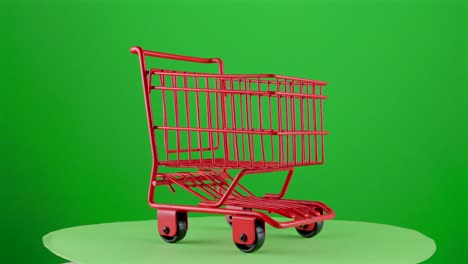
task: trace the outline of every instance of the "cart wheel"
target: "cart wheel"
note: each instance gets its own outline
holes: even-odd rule
[[[171,243],[175,243],[183,239],[185,236],[188,230],[187,217],[185,212],[179,212],[181,213],[177,213],[177,228],[178,228],[175,236],[168,236],[161,234],[160,235],[162,239],[166,242]]]
[[[325,222],[321,221],[313,224],[301,226],[300,228],[296,227],[296,231],[302,236],[306,238],[310,238],[315,236],[319,234],[323,227],[324,223]],[[315,209],[322,215],[323,214],[323,210],[320,208]]]
[[[238,249],[245,253],[252,253],[256,251],[262,247],[264,243],[265,239],[265,232],[264,223],[262,220],[259,220],[255,221],[255,227],[256,233],[255,242],[252,244],[248,245],[235,243]]]
[[[302,226],[302,228],[297,228],[296,226],[296,231],[302,236],[306,238],[310,238],[315,236],[319,234],[323,227],[324,223],[325,222],[321,221],[313,224],[309,225]]]

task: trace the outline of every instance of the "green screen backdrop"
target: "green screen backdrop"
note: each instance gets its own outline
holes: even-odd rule
[[[336,219],[384,223],[417,230],[435,240],[438,250],[427,263],[461,263],[466,261],[465,227],[467,174],[466,129],[467,118],[466,3],[449,1],[358,0],[276,1],[153,1],[79,0],[75,1],[41,0],[0,2],[2,38],[1,154],[2,246],[0,263],[57,263],[63,261],[46,250],[41,237],[54,230],[73,226],[106,222],[153,219],[156,213],[147,205],[146,196],[151,160],[144,104],[137,58],[128,51],[131,46],[139,45],[146,49],[203,57],[222,57],[226,73],[275,73],[328,81],[325,92],[330,97],[325,103],[325,128],[331,133],[326,138],[327,160],[324,166],[298,168],[286,197],[319,200],[329,204],[337,213]],[[258,177],[248,182],[261,191],[275,191],[283,177]],[[166,201],[193,202],[192,196],[181,192],[173,195],[164,187],[160,193]]]

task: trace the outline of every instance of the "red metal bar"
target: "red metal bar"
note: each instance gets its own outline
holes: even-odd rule
[[[153,163],[150,178],[150,182],[148,192],[148,201],[150,205],[155,202],[153,201],[154,193],[154,188],[155,180],[157,176],[158,163],[158,159],[156,147],[156,141],[154,136],[153,125],[154,127],[153,121],[151,105],[149,94],[150,88],[150,84],[148,81],[148,77],[146,68],[146,64],[143,50],[139,47],[132,47],[131,52],[138,55],[139,59],[141,75],[146,110],[150,140],[152,155],[152,159]]]
[[[253,112],[252,105],[252,95],[248,94],[246,99],[247,119],[247,128],[248,130],[253,129],[253,121],[252,110]],[[248,142],[249,154],[249,158],[251,165],[252,165],[255,160],[253,137],[253,133],[249,133],[247,134]],[[252,87],[250,84],[249,88],[251,91]]]
[[[268,96],[268,109],[270,125],[269,129],[273,130],[274,129],[273,124],[273,114],[272,107],[271,96]],[[275,152],[273,151],[274,141],[273,136],[270,136],[270,145],[272,149],[271,154],[271,160],[274,161],[275,159]],[[268,92],[272,91],[271,90],[270,82],[269,84],[268,82],[267,87]]]
[[[236,109],[237,109],[235,102],[235,98],[233,94],[231,94],[230,99],[231,97],[232,115],[232,124],[233,130],[236,130],[237,128],[237,113]],[[235,160],[239,161],[239,152],[237,147],[234,147],[234,161]],[[237,146],[238,145],[237,138],[237,134],[232,133],[233,141],[234,146]],[[230,90],[234,91],[234,83],[231,82],[231,88]]]
[[[230,195],[235,189],[239,183],[240,180],[246,175],[247,175],[270,172],[279,171],[276,169],[270,169],[250,170],[246,170],[244,169],[236,176],[222,198],[215,202],[204,202],[199,204],[202,205],[210,207],[219,207],[223,205]],[[293,169],[289,168],[287,169],[291,170]],[[286,182],[289,184],[289,181]]]
[[[180,127],[179,116],[178,111],[179,113],[179,107],[178,92],[177,90],[173,90],[174,103],[175,123],[176,127]],[[180,130],[176,130],[177,146],[177,161],[180,161],[180,157],[181,151],[180,153],[181,147],[181,143]],[[173,87],[177,87],[177,81],[176,76],[171,76],[172,84]]]
[[[282,103],[281,101],[282,97],[281,95],[277,98],[278,102],[278,117],[279,115],[278,124],[278,130],[279,132],[283,132],[282,125]],[[280,167],[283,161],[283,139],[282,135],[279,135],[278,139],[279,143],[279,165]],[[281,88],[281,83],[280,85],[279,80],[278,78],[277,87],[278,92]]]
[[[313,123],[314,131],[317,131],[317,118],[316,103],[316,99],[314,98],[312,98],[313,119]],[[314,135],[314,152],[315,162],[319,161],[318,160],[318,156],[317,139],[317,135]],[[316,87],[314,84],[312,87],[312,92],[315,96],[316,92]]]
[[[200,159],[199,157],[200,162],[203,158],[203,150],[207,150],[205,149],[203,149],[202,140],[201,131],[198,131],[197,135],[198,137],[198,148],[195,148],[195,151],[199,151]],[[200,112],[202,111],[197,111],[197,128],[201,128],[201,119]],[[197,92],[196,95],[196,108],[199,109],[201,108],[199,95]],[[198,88],[198,79],[199,78],[195,77],[195,87]]]
[[[288,97],[282,97],[284,98],[285,106],[285,116],[286,132],[288,132],[292,131],[290,128],[290,116],[289,102]],[[289,161],[290,152],[289,150],[290,144],[289,140],[290,138],[288,133],[286,136],[285,134],[286,144],[285,163],[286,166],[290,166]],[[284,89],[286,92],[288,89],[288,84],[285,84]]]
[[[244,119],[246,119],[246,117],[244,117],[244,111],[247,115],[247,109],[246,109],[242,107],[243,103],[243,94],[240,94],[240,101],[241,113],[241,117],[240,119],[241,125],[240,129],[243,130],[245,129],[244,124]],[[245,138],[243,134],[241,136],[242,141],[242,145],[239,146],[242,148],[242,160],[246,160],[246,150],[245,146],[246,146],[245,142]],[[241,90],[241,89],[245,91],[247,90],[247,82],[244,81],[243,84],[244,84],[243,87],[238,88]],[[246,95],[245,96],[246,98]]]
[[[326,135],[330,134],[326,131],[292,131],[278,132],[274,131],[271,133],[269,134],[276,135],[290,135],[288,136],[297,135]],[[259,134],[261,134],[260,132]]]
[[[292,81],[313,83],[317,85],[323,85],[323,86],[327,85],[327,82],[313,80],[307,79],[288,76],[279,75],[275,74],[221,74],[199,73],[190,73],[178,72],[177,75],[182,76],[190,76],[209,77],[224,78],[229,79],[250,78],[250,80],[254,80],[257,78],[268,78],[283,79],[288,82]],[[155,73],[165,75],[172,75],[175,73],[167,72],[161,72],[157,69],[153,69],[149,73],[151,74]]]
[[[167,106],[166,101],[166,91],[162,91],[162,95],[163,111],[163,120],[164,126],[168,126]],[[166,160],[169,160],[169,154],[170,152],[168,144],[169,143],[168,134],[168,130],[165,130],[164,133],[164,144],[166,151]],[[162,76],[160,76],[161,85],[164,85],[165,83],[165,78]]]
[[[324,131],[323,111],[322,102],[324,100],[320,100],[320,111],[321,119],[320,117],[321,123],[321,131]],[[322,141],[321,143],[322,151],[322,161],[319,163],[324,163],[325,159],[324,139],[324,138],[323,134],[321,137]],[[320,86],[320,96],[322,93],[322,86]]]
[[[191,127],[189,110],[190,106],[189,105],[189,95],[188,91],[184,91],[185,95],[185,107],[186,121],[186,125],[187,127]],[[188,152],[188,158],[190,163],[192,159],[192,150],[191,135],[191,131],[187,131]],[[184,75],[183,82],[184,87],[188,87],[188,81],[186,76],[185,77]]]
[[[274,130],[265,131],[261,131],[257,129],[251,129],[247,128],[243,129],[216,129],[202,128],[180,127],[155,126],[154,129],[168,130],[181,131],[196,131],[209,132],[230,133],[247,134],[251,134],[278,135],[291,135],[296,134],[301,132],[294,132],[289,131],[283,132],[278,132]],[[321,132],[317,131],[319,132],[306,132],[304,133],[321,134],[325,134],[328,132]]]
[[[215,153],[214,155],[213,137],[213,133],[212,116],[211,111],[212,113],[211,106],[211,101],[210,94],[208,94],[206,95],[207,105],[208,125],[208,130],[205,130],[208,132],[209,140],[209,148],[211,149],[212,155],[212,161],[214,159]],[[208,78],[205,78],[205,83],[207,90],[209,86],[209,82]],[[218,103],[216,99],[216,111],[218,108]],[[219,136],[218,139],[218,144],[220,144],[219,141]],[[213,162],[213,166],[214,165],[214,161]]]
[[[293,132],[294,131],[296,131],[296,115],[294,99],[293,97],[290,97],[291,117],[292,124],[291,124]],[[292,135],[292,166],[296,166],[297,164],[297,152],[296,135]],[[293,84],[291,87],[291,93],[294,93],[294,89],[295,87]],[[297,131],[299,132],[301,133],[303,131]]]
[[[294,171],[293,168],[290,168],[288,171],[288,173],[280,193],[278,194],[265,194],[265,197],[267,198],[271,198],[282,199],[285,194],[289,186],[290,181],[292,177]],[[277,169],[276,171],[278,171]]]
[[[146,56],[157,57],[167,59],[178,60],[190,62],[205,63],[221,63],[221,60],[218,58],[201,58],[188,56],[172,54],[160,52],[145,50],[144,51],[141,47],[135,46],[130,49],[131,53],[136,54],[141,54],[142,56]]]
[[[312,120],[311,116],[310,105],[311,98],[308,98],[307,101],[307,118],[308,126],[307,131],[311,131],[311,124]],[[312,162],[312,143],[311,138],[312,138],[310,134],[308,136],[308,142],[307,146],[309,151],[309,163]],[[307,88],[307,92],[308,94],[310,90],[309,89],[310,85],[308,83]]]
[[[334,218],[335,214],[333,210],[324,204],[315,201],[327,214],[310,218],[296,219],[282,222],[275,220],[265,213],[254,211],[217,208],[194,206],[185,205],[163,204],[150,203],[150,207],[160,210],[177,210],[190,212],[207,213],[212,214],[233,215],[252,216],[263,220],[271,226],[277,228],[283,229],[284,228],[288,228],[315,223],[316,222],[328,220]]]
[[[259,129],[262,130],[263,130],[263,120],[264,116],[262,106],[262,97],[258,96],[258,113],[260,117],[259,120]],[[266,162],[265,149],[264,135],[262,135],[260,136],[261,146],[262,159],[265,165]],[[260,80],[261,79],[258,79],[258,83],[259,87],[261,85]],[[270,114],[271,116],[271,113]]]
[[[206,169],[218,168],[229,169],[262,169],[266,168],[283,169],[288,167],[283,164],[279,164],[279,161],[273,161],[265,162],[265,167],[263,161],[257,161],[252,163],[249,161],[230,161],[226,164],[223,158],[218,158],[214,159],[208,158],[210,159],[203,159],[201,162],[197,161],[193,161],[189,164],[188,160],[182,160],[178,162],[177,160],[163,161],[159,161],[159,165],[170,167],[178,167],[182,168],[189,167],[191,168],[196,167]],[[320,163],[312,161],[305,165],[315,165]]]
[[[300,101],[300,117],[301,131],[303,132],[305,131],[304,108],[304,98],[301,98]],[[301,142],[302,148],[301,146],[302,155],[301,164],[304,164],[306,158],[305,151],[305,136],[303,133],[301,136]],[[300,89],[302,93],[302,91],[304,87],[308,87],[302,83]]]
[[[308,98],[323,99],[327,99],[327,96],[315,95],[299,94],[287,92],[267,92],[248,90],[243,91],[233,90],[223,90],[209,89],[191,88],[171,87],[155,86],[151,86],[152,89],[160,90],[177,91],[186,91],[200,93],[206,93],[229,94],[242,94],[248,96],[252,95],[261,96],[285,97],[300,98]]]

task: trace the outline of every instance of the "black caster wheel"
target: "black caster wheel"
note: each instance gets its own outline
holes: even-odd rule
[[[302,237],[309,238],[313,237],[319,234],[323,227],[324,223],[325,222],[321,221],[313,224],[309,225],[302,226],[302,228],[296,228],[296,230]],[[313,225],[313,227],[310,226]]]
[[[319,234],[323,227],[324,223],[325,222],[321,221],[313,224],[301,226],[300,228],[296,227],[296,230],[302,237],[309,238],[313,237]],[[315,209],[322,215],[323,215],[323,210],[320,208]]]
[[[161,237],[165,242],[170,243],[175,243],[181,240],[185,237],[186,234],[188,229],[187,218],[187,213],[185,212],[178,212],[177,215],[177,228],[176,235],[172,236],[167,236],[163,234],[160,234]]]
[[[255,223],[255,231],[256,229],[255,238],[255,242],[252,244],[248,245],[235,243],[238,249],[245,253],[252,253],[258,250],[263,246],[265,239],[265,226],[263,221],[258,219]]]

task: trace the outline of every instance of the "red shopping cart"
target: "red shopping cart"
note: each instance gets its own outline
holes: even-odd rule
[[[164,241],[174,243],[184,238],[188,228],[187,212],[195,212],[225,215],[232,228],[233,241],[240,250],[247,253],[256,251],[263,245],[265,238],[265,222],[276,228],[287,228],[294,227],[301,236],[308,238],[316,236],[322,229],[324,221],[335,217],[334,211],[322,202],[284,199],[295,167],[324,164],[324,136],[328,134],[324,130],[322,101],[327,98],[322,92],[326,82],[269,74],[224,74],[222,60],[218,58],[206,59],[145,50],[137,46],[130,50],[139,57],[150,139],[153,165],[151,173],[148,200],[151,207],[157,209],[158,232]],[[239,181],[246,175],[278,172],[286,174],[285,182],[278,194],[255,195]],[[197,63],[218,64],[218,74],[181,71],[147,67],[146,60],[148,56]],[[173,186],[178,186],[201,199],[197,206],[156,203],[154,199],[155,187],[167,186],[174,192]],[[170,167],[180,172],[159,172],[160,167]],[[231,175],[233,170],[241,170],[236,176]],[[282,216],[281,220],[274,216]]]

